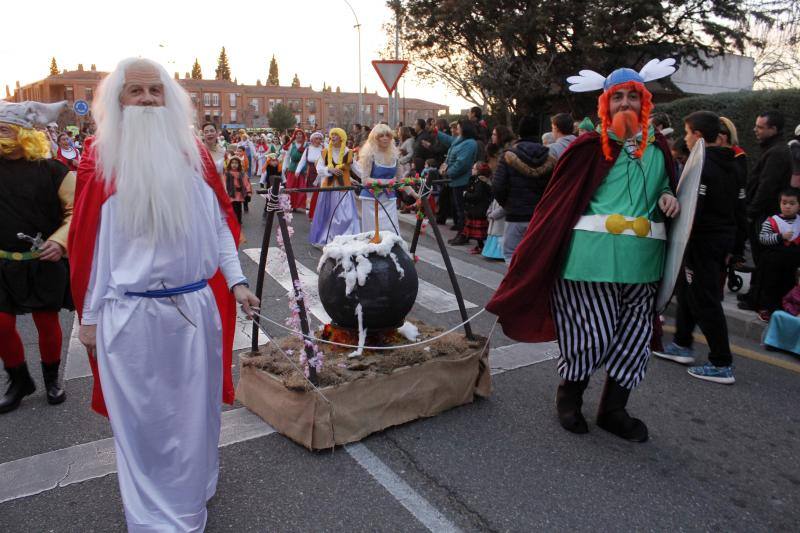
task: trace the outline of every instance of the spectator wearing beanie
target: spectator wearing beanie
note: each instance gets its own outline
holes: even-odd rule
[[[502,155],[492,180],[492,192],[499,205],[503,208],[506,216],[506,224],[503,236],[503,253],[506,263],[510,263],[512,255],[524,235],[535,208],[545,190],[556,161],[547,148],[537,141],[537,119],[530,115],[523,118],[519,125],[519,139]]]

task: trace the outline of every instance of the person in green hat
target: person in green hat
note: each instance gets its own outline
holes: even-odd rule
[[[595,126],[588,116],[579,123],[578,128],[578,135],[581,135],[585,133],[590,132],[595,130]]]

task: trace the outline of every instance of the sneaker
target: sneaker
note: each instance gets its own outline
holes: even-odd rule
[[[724,384],[731,384],[735,383],[735,380],[732,366],[717,367],[710,363],[706,363],[702,366],[689,367],[688,372],[690,376],[704,380]]]
[[[767,310],[759,310],[757,314],[758,318],[763,322],[768,323],[770,320],[771,316],[771,312]]]
[[[690,364],[694,362],[695,358],[693,349],[679,346],[672,341],[663,351],[653,351],[654,355],[660,358],[670,360],[682,364]]]

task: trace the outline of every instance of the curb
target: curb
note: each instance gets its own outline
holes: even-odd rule
[[[752,318],[746,318],[743,316],[736,316],[726,313],[725,315],[730,337],[733,333],[733,335],[755,341],[760,343],[768,324],[763,322],[753,313]],[[677,311],[677,306],[676,302],[672,301],[664,312],[664,315],[674,319]]]

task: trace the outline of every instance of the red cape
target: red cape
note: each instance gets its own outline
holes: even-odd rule
[[[89,282],[102,205],[113,192],[106,189],[104,180],[96,174],[93,139],[89,137],[86,141],[77,176],[75,202],[68,240],[68,248],[70,252],[71,288],[78,317],[82,319],[83,305]],[[232,362],[232,350],[236,317],[236,302],[221,272],[218,270],[208,282],[215,297],[223,328],[222,347],[223,375],[223,402],[234,403],[234,390],[231,372]],[[198,143],[204,168],[204,179],[213,190],[226,217],[235,242],[239,243],[240,227],[235,217],[230,200],[217,173],[213,160],[205,147]],[[91,408],[102,416],[108,416],[102,392],[96,358],[89,352],[89,358],[94,380]]]
[[[556,333],[551,314],[550,296],[553,286],[561,275],[564,261],[571,241],[571,233],[575,225],[587,208],[592,197],[610,170],[620,151],[619,144],[612,143],[613,161],[607,161],[603,154],[600,135],[594,131],[579,136],[561,156],[545,191],[535,210],[525,235],[514,253],[509,270],[486,308],[497,316],[504,332],[509,338],[523,342],[544,342],[556,339]],[[673,188],[675,181],[673,160],[665,138],[657,132],[654,145],[664,153],[666,170]]]

